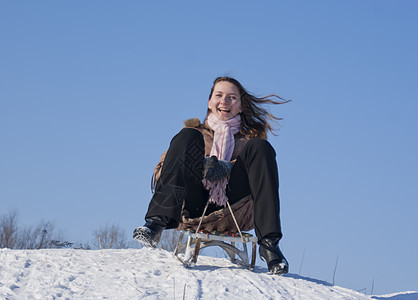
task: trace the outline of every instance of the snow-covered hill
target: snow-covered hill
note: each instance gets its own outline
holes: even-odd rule
[[[75,250],[71,249],[39,250],[18,250],[0,249],[0,299],[230,299],[350,299],[418,299],[418,292],[406,292],[401,294],[371,297],[351,290],[331,285],[325,282],[290,274],[280,277],[267,274],[266,269],[258,267],[252,272],[232,263],[226,259],[200,256],[196,268],[187,269],[170,253],[164,250],[142,248],[144,249],[104,250]]]

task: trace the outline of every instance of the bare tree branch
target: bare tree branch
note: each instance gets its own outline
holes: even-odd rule
[[[126,240],[127,240],[125,231],[118,226],[119,225],[105,225],[94,231],[93,235],[94,237],[92,241],[93,247],[97,248],[110,249],[118,249],[127,248],[127,244]],[[99,243],[99,236],[100,238],[100,246]]]

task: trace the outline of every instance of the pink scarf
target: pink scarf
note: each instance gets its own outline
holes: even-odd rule
[[[214,131],[214,136],[212,148],[210,154],[211,156],[215,155],[220,160],[230,161],[233,153],[235,144],[234,135],[239,132],[241,121],[240,114],[231,119],[226,121],[220,120],[213,114],[209,114],[207,118],[207,123]],[[227,182],[228,184],[228,178],[224,178],[224,179],[214,182],[204,179],[202,181],[206,189],[208,189],[210,194],[209,201],[220,206],[226,206],[227,200],[228,200],[225,193]]]

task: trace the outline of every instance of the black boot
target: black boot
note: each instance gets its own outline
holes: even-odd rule
[[[269,271],[273,274],[281,275],[288,273],[289,265],[286,259],[280,250],[278,245],[279,239],[275,238],[264,238],[259,241],[259,246],[260,258],[267,263]]]
[[[146,223],[142,226],[135,229],[133,233],[133,238],[147,247],[151,247],[155,248],[157,245],[161,237],[161,235],[167,224],[163,219],[165,217],[154,216],[156,217],[151,217],[146,219]]]

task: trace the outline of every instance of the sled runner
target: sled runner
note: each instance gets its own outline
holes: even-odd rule
[[[174,255],[187,267],[191,267],[195,266],[200,250],[207,247],[214,246],[218,246],[225,250],[232,262],[239,263],[247,267],[252,270],[254,268],[256,257],[256,246],[258,239],[247,233],[242,233],[229,202],[227,201],[228,210],[233,221],[234,226],[233,230],[238,230],[238,233],[232,233],[228,231],[222,231],[220,232],[216,230],[209,231],[200,229],[202,225],[202,221],[206,218],[205,213],[209,203],[208,200],[196,229],[192,228],[188,228],[181,230],[177,245],[174,251]],[[247,249],[247,243],[252,242],[252,253],[251,262],[249,261],[249,257]],[[236,243],[243,243],[243,251],[236,247]],[[184,251],[184,256],[180,259],[179,254]],[[188,238],[185,242],[183,241],[184,237]],[[236,259],[236,254],[239,259]],[[250,199],[246,199],[247,202]]]

